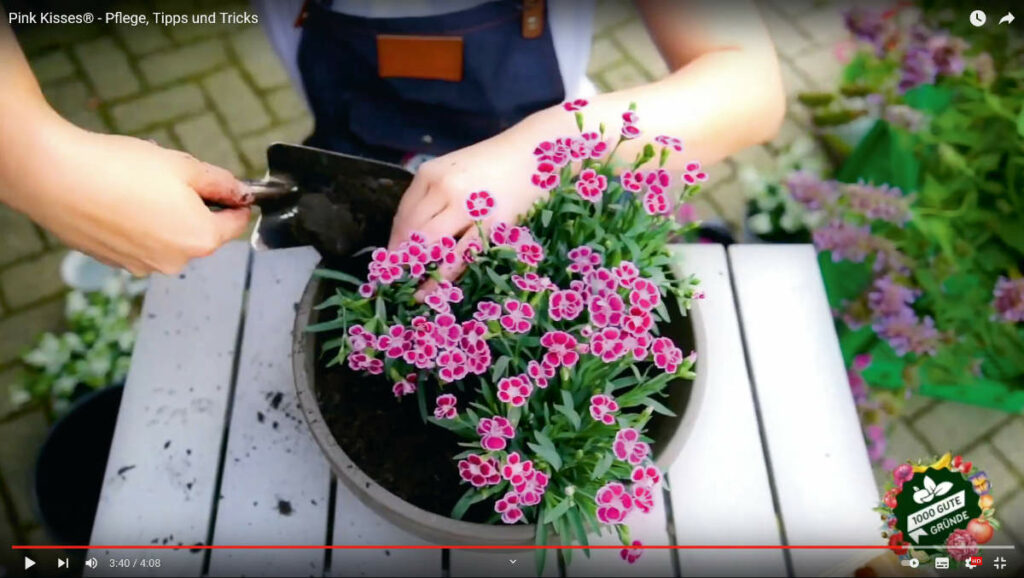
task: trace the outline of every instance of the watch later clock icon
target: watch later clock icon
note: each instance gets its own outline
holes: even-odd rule
[[[969,19],[971,24],[976,27],[981,27],[986,23],[987,17],[986,13],[982,10],[975,10],[971,12]]]

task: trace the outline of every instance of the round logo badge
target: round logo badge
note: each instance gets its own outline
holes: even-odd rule
[[[961,456],[953,457],[948,453],[927,466],[924,461],[903,463],[894,468],[881,504],[876,510],[881,514],[884,522],[883,535],[897,555],[917,558],[948,557],[961,563],[970,564],[980,545],[990,541],[999,524],[995,517],[994,501],[991,494],[991,484],[987,475]]]

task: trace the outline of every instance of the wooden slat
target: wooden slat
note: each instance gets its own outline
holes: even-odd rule
[[[877,514],[871,511],[879,499],[814,251],[810,245],[772,246],[742,245],[729,248],[749,358],[786,537],[790,544],[880,544]],[[819,575],[851,555],[846,551],[793,551],[792,558],[796,575]]]
[[[307,423],[297,407],[291,359],[295,307],[320,257],[314,249],[307,247],[254,253],[236,389],[231,413],[213,544],[242,545],[314,545],[326,543],[331,469],[311,435]],[[211,553],[210,576],[305,576],[322,574],[325,555],[323,550],[216,550]]]
[[[751,388],[744,360],[744,352],[734,303],[725,251],[718,245],[689,245],[679,248],[682,272],[696,274],[707,297],[698,303],[692,313],[696,329],[704,332],[703,344],[699,343],[698,373],[704,375],[703,395],[690,436],[677,460],[668,473],[676,542],[681,545],[776,545],[781,544]],[[786,574],[784,556],[779,550],[678,550],[681,574],[685,576],[777,576]]]
[[[442,575],[442,551],[437,549],[386,550],[376,549],[339,549],[333,551],[330,572],[330,576],[412,576],[435,577]],[[378,515],[360,501],[340,480],[336,485],[336,499],[333,544],[342,545],[429,545],[425,541],[403,530]]]
[[[154,276],[144,301],[142,322],[121,404],[91,541],[96,545],[179,544],[190,545],[207,542],[236,347],[250,246],[237,241],[224,247],[211,256],[191,263],[180,276]],[[161,559],[160,567],[128,569],[132,575],[199,576],[205,556],[197,551],[130,551],[90,550],[102,563],[88,575],[125,575],[125,569],[110,569],[106,563],[109,557]]]

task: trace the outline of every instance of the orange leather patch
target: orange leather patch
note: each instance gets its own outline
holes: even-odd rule
[[[544,23],[544,0],[523,0],[522,35],[525,39],[534,39],[539,37],[543,33]]]
[[[442,80],[457,82],[463,79],[463,41],[462,37],[442,36],[377,35],[377,43],[379,76],[383,78],[391,77]]]

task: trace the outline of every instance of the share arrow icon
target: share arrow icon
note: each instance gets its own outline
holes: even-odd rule
[[[999,24],[1004,24],[1004,23],[1008,24],[1012,23],[1015,19],[1014,15],[1012,13],[1008,12],[1007,14],[1002,17],[998,23]]]

